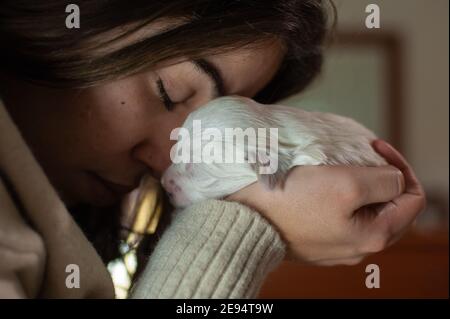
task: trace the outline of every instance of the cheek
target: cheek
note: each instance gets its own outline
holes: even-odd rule
[[[121,94],[101,89],[87,96],[78,117],[80,124],[83,128],[79,130],[88,136],[83,136],[88,143],[91,151],[108,153],[122,151],[134,143],[141,127],[141,123],[146,116],[145,111],[141,104],[137,103],[136,98],[132,98],[129,94]]]
[[[171,143],[169,136],[171,127],[177,124],[176,120],[167,115],[167,111],[162,107],[158,97],[154,96],[143,80],[132,78],[93,89],[85,94],[78,102],[80,111],[77,115],[78,121],[82,134],[77,137],[79,142],[85,143],[86,151],[93,156],[112,156],[120,154],[128,156],[139,144],[145,144],[145,158],[151,153],[157,163],[164,161],[160,158],[160,154],[169,154]]]
[[[93,154],[104,153],[108,154],[117,153],[126,150],[133,142],[135,133],[133,132],[135,128],[134,118],[129,116],[128,112],[109,107],[108,112],[99,112],[92,114],[91,118],[83,123],[82,134],[81,138],[85,141],[80,140],[83,144],[86,143],[86,152],[93,152]]]
[[[163,172],[171,163],[170,158],[170,150],[176,141],[170,140],[170,132],[177,127],[181,127],[189,112],[189,108],[181,108],[175,112],[169,112],[163,107],[159,98],[152,93],[147,81],[139,75],[105,85],[84,90],[71,100],[68,111],[64,111],[65,123],[63,131],[66,135],[64,139],[66,144],[72,151],[71,165],[106,168],[110,167],[116,169],[133,160],[151,166],[154,171]]]

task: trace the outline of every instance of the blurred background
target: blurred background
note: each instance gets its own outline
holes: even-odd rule
[[[306,298],[310,297],[343,298],[448,298],[448,204],[449,180],[449,0],[402,0],[388,1],[334,0],[338,16],[338,24],[334,41],[327,47],[326,62],[322,74],[305,92],[287,99],[282,103],[311,110],[327,111],[352,117],[363,123],[399,149],[409,161],[426,189],[428,203],[426,211],[421,215],[415,227],[410,231],[395,245],[383,252],[370,257],[358,266],[328,267],[316,267],[285,263],[273,272],[264,285],[260,297],[267,298]],[[368,289],[365,284],[367,264],[378,264],[380,271],[380,288]],[[365,22],[367,15],[366,6],[370,4],[377,4],[380,9],[380,28],[367,29]]]

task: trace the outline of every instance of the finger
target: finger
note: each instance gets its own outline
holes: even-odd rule
[[[368,232],[380,234],[386,238],[390,245],[402,236],[400,235],[405,232],[414,221],[419,213],[424,209],[424,200],[422,196],[405,193],[398,198],[386,204],[370,225]]]
[[[404,177],[405,181],[405,192],[413,194],[423,195],[423,190],[409,163],[406,160],[396,149],[386,142],[380,139],[373,141],[373,148],[382,156],[386,159],[388,163],[398,168],[402,173]]]
[[[423,188],[415,175],[411,167],[402,155],[390,145],[384,141],[380,140],[374,141],[374,147],[381,155],[385,157],[387,161],[401,170],[405,178],[405,193],[397,198],[393,199],[391,204],[386,206],[377,217],[376,224],[378,224],[385,227],[389,234],[395,237],[399,232],[403,232],[414,221],[417,216],[426,207],[425,194]]]
[[[392,166],[384,166],[380,167],[355,167],[349,168],[349,176],[348,180],[354,185],[348,185],[348,189],[351,194],[350,196],[353,205],[352,210],[356,210],[362,206],[375,203],[387,202],[399,196],[404,191],[404,180],[403,175],[400,170]]]

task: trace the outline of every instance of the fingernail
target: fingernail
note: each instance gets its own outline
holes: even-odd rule
[[[397,170],[397,182],[398,184],[399,194],[402,194],[404,190],[405,186],[405,183],[403,173],[399,170]]]
[[[386,141],[383,141],[385,144],[387,146],[392,150],[396,151],[395,147],[391,144]]]
[[[385,146],[386,147],[392,149],[390,150],[394,149],[394,147],[386,141],[382,139],[378,139],[373,142],[376,144],[377,144],[378,148],[381,147]]]

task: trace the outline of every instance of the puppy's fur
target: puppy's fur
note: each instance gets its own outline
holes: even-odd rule
[[[162,184],[170,196],[174,205],[178,207],[185,207],[195,202],[211,198],[222,198],[258,180],[270,188],[281,185],[286,174],[292,167],[302,165],[338,165],[377,166],[386,164],[385,160],[374,151],[370,144],[376,137],[374,133],[352,119],[328,113],[309,112],[296,108],[279,105],[262,105],[248,98],[233,96],[216,99],[190,114],[183,126],[193,135],[193,120],[201,120],[203,132],[207,127],[218,128],[222,133],[223,139],[215,142],[222,143],[225,152],[237,147],[245,152],[246,158],[259,158],[270,155],[269,149],[270,143],[267,143],[267,155],[263,154],[259,150],[250,148],[237,144],[236,140],[230,141],[225,140],[225,128],[278,128],[278,170],[273,174],[259,174],[260,163],[188,163],[172,164],[165,172],[162,178]],[[270,161],[274,159],[264,158]]]

